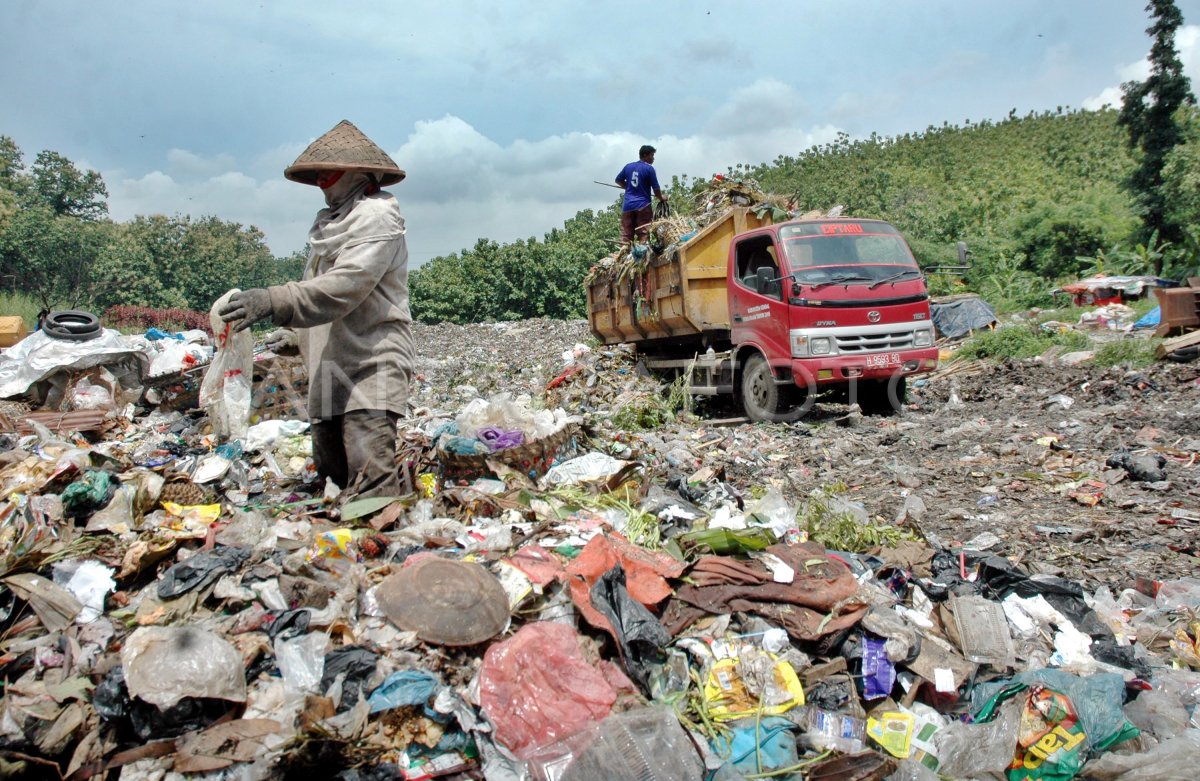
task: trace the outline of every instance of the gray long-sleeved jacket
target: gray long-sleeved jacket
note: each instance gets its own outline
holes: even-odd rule
[[[315,419],[326,419],[355,410],[386,410],[404,414],[414,357],[407,283],[407,255],[403,218],[393,195],[382,192],[359,199],[343,216],[322,209],[310,233],[311,254],[303,280],[268,288],[276,325],[297,328],[298,340],[309,374],[309,415]]]

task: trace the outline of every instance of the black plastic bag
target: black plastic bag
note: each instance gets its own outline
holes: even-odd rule
[[[92,695],[92,705],[101,719],[107,722],[119,722],[128,718],[131,702],[126,686],[122,666],[117,666],[112,668],[101,682],[94,689]]]
[[[167,570],[158,584],[157,593],[159,599],[172,599],[200,587],[204,587],[214,582],[223,575],[238,570],[251,554],[247,548],[232,546],[219,546],[213,550],[200,552],[185,560],[174,565]]]
[[[1106,465],[1112,468],[1123,468],[1132,480],[1144,482],[1160,482],[1167,479],[1165,468],[1168,460],[1161,454],[1154,452],[1135,454],[1125,451],[1121,451],[1107,458]]]
[[[115,728],[124,743],[174,737],[209,726],[227,713],[231,706],[228,702],[214,699],[184,698],[168,709],[160,709],[153,705],[130,697],[121,665],[113,668],[93,691],[92,705],[101,719]]]
[[[347,710],[357,703],[360,696],[365,698],[369,692],[365,691],[371,677],[375,672],[378,655],[368,649],[358,646],[344,646],[327,653],[324,662],[324,671],[320,686],[322,692],[326,692],[338,676],[344,674],[342,693],[339,712]]]
[[[390,763],[382,763],[376,766],[352,768],[344,770],[335,776],[335,781],[399,781],[405,777],[397,765]]]
[[[276,614],[267,628],[268,637],[273,641],[277,639],[286,640],[294,638],[307,633],[311,615],[309,610],[305,608],[282,611]]]
[[[617,564],[600,578],[589,592],[592,606],[609,621],[615,632],[625,667],[631,678],[647,691],[651,667],[662,662],[664,658],[663,649],[671,640],[670,635],[653,614],[642,604],[631,598],[626,587],[626,577],[621,565]]]
[[[1098,640],[1113,637],[1112,631],[1096,613],[1086,603],[1082,587],[1077,583],[1057,577],[1047,576],[1032,577],[1019,569],[1006,559],[996,556],[988,556],[979,563],[979,579],[983,587],[983,596],[1000,601],[1011,593],[1027,599],[1041,594],[1049,604],[1069,619],[1078,630]]]

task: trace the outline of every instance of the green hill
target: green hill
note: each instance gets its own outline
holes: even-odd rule
[[[765,191],[789,195],[796,210],[825,209],[840,203],[848,214],[891,220],[906,234],[922,266],[952,261],[957,241],[966,241],[974,253],[975,267],[962,281],[933,277],[934,288],[977,289],[1005,309],[1045,302],[1056,280],[1095,270],[1142,271],[1159,248],[1134,245],[1140,225],[1132,197],[1122,188],[1135,163],[1114,111],[1059,111],[1045,113],[930,128],[920,133],[852,140],[847,137],[795,154],[785,154],[768,164],[729,170],[729,176],[754,178]],[[583,279],[590,266],[613,250],[618,233],[616,203],[605,211],[583,211],[544,237],[505,244],[482,240],[464,253],[436,258],[411,274],[414,316],[426,322],[500,320],[534,317],[584,317]],[[684,203],[707,182],[684,177],[672,182],[672,203]],[[1193,166],[1186,165],[1189,142],[1176,153],[1182,160],[1175,186],[1186,191]],[[1191,248],[1173,247],[1174,272],[1194,264]],[[1188,128],[1195,129],[1195,116],[1187,116]]]

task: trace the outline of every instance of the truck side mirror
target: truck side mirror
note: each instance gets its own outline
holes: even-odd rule
[[[972,254],[968,248],[966,243],[962,241],[957,241],[957,256],[959,265],[965,265]]]
[[[775,278],[775,270],[769,267],[761,266],[756,269],[756,285],[758,292],[765,293],[770,284]]]

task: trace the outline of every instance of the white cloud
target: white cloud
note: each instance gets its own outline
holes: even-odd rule
[[[234,158],[227,154],[220,154],[207,158],[184,149],[172,148],[166,154],[169,170],[178,175],[185,177],[206,177],[220,172],[229,170],[235,163]]]
[[[707,134],[711,136],[740,136],[771,132],[782,126],[797,126],[806,112],[806,102],[796,89],[776,79],[766,77],[735,91],[728,102],[715,113],[707,128]]]
[[[1119,109],[1122,104],[1123,96],[1120,86],[1112,86],[1106,88],[1098,95],[1085,99],[1082,104],[1082,108],[1092,111],[1100,110],[1106,106]]]
[[[1122,100],[1120,84],[1130,81],[1142,81],[1150,75],[1150,64],[1147,56],[1137,61],[1120,66],[1114,70],[1120,83],[1105,88],[1099,93],[1084,99],[1081,105],[1086,110],[1098,110],[1106,106],[1120,108]],[[1183,65],[1184,72],[1192,82],[1194,90],[1200,75],[1200,25],[1185,25],[1176,30],[1175,45]]]
[[[603,209],[616,199],[617,191],[594,184],[593,180],[610,183],[624,164],[634,159],[639,145],[649,142],[659,148],[656,166],[665,185],[673,175],[707,176],[736,164],[765,162],[780,154],[794,154],[834,138],[838,129],[829,125],[802,127],[803,105],[794,89],[774,79],[763,79],[733,93],[701,133],[685,137],[664,135],[650,139],[626,130],[603,133],[573,132],[499,144],[456,115],[416,122],[407,139],[390,153],[408,177],[391,189],[400,202],[407,221],[411,261],[415,266],[434,256],[471,248],[479,237],[502,241],[541,236],[584,208]],[[206,158],[181,149],[169,152],[163,169],[135,177],[119,171],[106,172],[112,216],[119,220],[150,213],[210,215],[262,228],[275,255],[284,255],[304,245],[309,223],[322,203],[317,190],[282,179],[282,171],[310,141],[286,144],[257,154],[245,165],[224,154]]]

